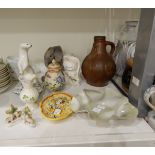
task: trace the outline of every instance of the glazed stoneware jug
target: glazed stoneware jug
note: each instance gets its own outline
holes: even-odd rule
[[[115,50],[115,46],[114,43],[107,41],[105,36],[95,36],[94,38],[94,42],[93,47],[90,54],[88,55],[87,55],[82,64],[82,73],[87,83],[94,86],[100,87],[104,86],[108,84],[108,81],[110,81],[114,75],[116,71],[116,66],[112,56]],[[111,46],[111,50],[110,53],[107,53],[106,46],[109,45]]]
[[[63,74],[61,65],[54,60],[56,59],[53,59],[52,64],[51,62],[48,66],[48,70],[45,75],[45,84],[48,89],[52,91],[56,91],[60,90],[64,87],[65,81],[65,79],[64,74]]]

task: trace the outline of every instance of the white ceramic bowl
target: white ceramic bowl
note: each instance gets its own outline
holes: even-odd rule
[[[144,100],[149,107],[155,111],[155,85],[152,86],[145,91],[144,96]]]

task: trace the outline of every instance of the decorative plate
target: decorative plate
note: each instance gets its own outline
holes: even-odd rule
[[[144,100],[149,107],[153,110],[155,111],[155,106],[154,101],[155,103],[153,95],[154,97],[155,95],[155,85],[153,85],[145,91],[144,96]],[[152,99],[152,97],[153,97],[153,98]],[[151,100],[152,100],[152,101],[151,102]]]
[[[13,83],[11,78],[10,84],[9,82],[7,85],[6,85],[2,87],[0,87],[0,93],[3,93],[4,92],[11,87]]]
[[[49,120],[61,120],[67,118],[70,114],[74,113],[73,112],[70,106],[72,100],[72,96],[66,93],[62,92],[57,92],[55,93],[54,93],[48,96],[44,99],[43,100],[40,104],[40,109],[42,117]]]

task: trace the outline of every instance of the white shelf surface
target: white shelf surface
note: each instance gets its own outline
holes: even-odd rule
[[[8,127],[5,123],[5,118],[4,114],[7,107],[11,103],[22,107],[23,105],[17,95],[13,94],[11,90],[0,95],[0,146],[155,146],[155,134],[151,127],[146,123],[144,119],[138,118],[134,121],[116,121],[110,124],[100,123],[96,123],[96,121],[90,120],[87,114],[74,114],[70,117],[62,121],[54,122],[50,122],[45,120],[40,117],[38,108],[34,113],[34,116],[38,123],[37,128],[33,128],[23,125],[25,124],[20,123],[12,127]],[[79,87],[74,87],[66,89],[66,91],[74,95],[83,87],[84,88],[99,89],[104,90],[104,88],[95,88],[84,83]],[[113,89],[117,89],[111,84],[109,84],[108,87],[112,87]]]

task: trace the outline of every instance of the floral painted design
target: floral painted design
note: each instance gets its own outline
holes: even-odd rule
[[[26,95],[23,95],[23,98],[22,96],[23,100],[32,101],[30,102],[35,102],[36,100],[36,98],[34,97],[30,97]]]
[[[49,89],[53,91],[57,91],[63,89],[65,83],[65,79],[63,74],[64,73],[60,72],[57,74],[53,74],[53,77],[50,73],[50,77],[46,75],[47,82],[46,80],[45,83],[45,84],[48,88]]]
[[[23,99],[28,99],[29,97],[27,95],[23,95]]]

